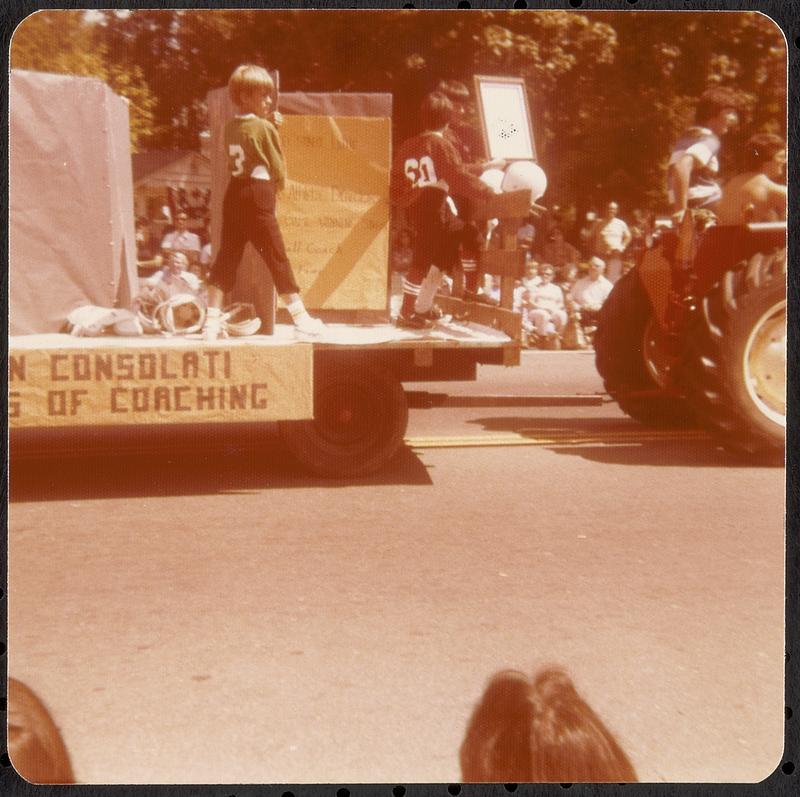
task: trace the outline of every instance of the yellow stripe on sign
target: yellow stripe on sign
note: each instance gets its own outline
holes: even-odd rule
[[[557,434],[546,436],[525,436],[521,434],[413,437],[405,438],[408,447],[421,449],[432,448],[493,447],[502,446],[584,445],[597,444],[619,444],[630,445],[638,443],[672,440],[688,440],[707,439],[708,435],[700,431],[680,431],[653,430],[638,432],[622,432],[588,435],[576,435],[572,433]]]

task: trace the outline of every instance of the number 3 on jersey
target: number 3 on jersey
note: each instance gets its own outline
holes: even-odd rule
[[[415,187],[424,187],[430,185],[436,184],[438,181],[433,161],[430,156],[425,155],[418,160],[412,158],[405,160],[404,169],[405,174]]]
[[[229,169],[232,177],[237,177],[243,175],[243,166],[245,158],[245,154],[241,145],[235,144],[230,144],[228,148],[229,162]]]

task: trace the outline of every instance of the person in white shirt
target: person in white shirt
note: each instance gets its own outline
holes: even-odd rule
[[[589,264],[588,274],[575,282],[570,291],[567,298],[569,306],[579,311],[581,316],[581,321],[584,326],[597,326],[597,314],[613,288],[612,283],[604,276],[605,264],[603,260],[595,256],[590,259]]]
[[[529,293],[530,310],[528,312],[528,318],[539,336],[544,339],[558,339],[567,321],[567,316],[563,293],[560,287],[553,283],[554,275],[554,267],[546,263],[541,270],[541,283],[530,288]]]
[[[526,273],[522,280],[523,284],[526,288],[530,289],[541,283],[541,278],[539,274],[540,263],[532,258],[526,265]]]
[[[703,93],[698,102],[696,110],[697,125],[690,127],[678,140],[673,147],[668,166],[668,196],[675,220],[680,221],[686,209],[704,208],[713,210],[721,197],[721,190],[718,178],[721,139],[739,124],[738,110],[739,100],[733,90],[727,87],[715,86]]]
[[[188,217],[186,213],[181,211],[176,218],[176,229],[165,236],[161,244],[162,253],[173,251],[180,251],[186,256],[190,264],[198,261],[200,256],[201,248],[200,238],[196,233],[192,232],[188,229]]]
[[[199,294],[202,284],[199,278],[189,270],[189,260],[181,251],[173,251],[165,254],[165,266],[142,283],[147,289],[157,289],[167,298],[184,293]]]
[[[595,232],[594,247],[594,255],[604,260],[607,266],[608,279],[614,284],[622,274],[622,255],[633,238],[628,225],[618,217],[619,207],[615,200],[608,203],[606,217],[598,221]]]

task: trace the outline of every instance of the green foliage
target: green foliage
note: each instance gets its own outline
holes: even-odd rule
[[[14,33],[11,50],[11,64],[13,68],[98,78],[106,82],[118,94],[126,98],[129,102],[132,149],[136,150],[139,145],[153,135],[153,114],[157,101],[139,65],[122,59],[111,49],[102,26],[91,22],[84,11],[38,12],[25,19]]]
[[[786,57],[784,37],[771,21],[758,13],[691,13],[536,11],[471,11],[325,12],[262,10],[138,10],[93,12],[91,23],[84,12],[43,11],[23,23],[12,44],[12,65],[99,76],[131,100],[133,138],[141,148],[195,148],[206,121],[204,100],[209,89],[224,86],[234,66],[246,60],[279,69],[283,91],[377,91],[393,93],[395,141],[416,133],[418,102],[443,78],[471,83],[474,73],[522,76],[527,84],[539,157],[550,179],[546,201],[582,210],[613,197],[625,205],[664,206],[664,174],[671,144],[692,119],[695,102],[705,88],[718,83],[740,91],[743,111],[741,128],[724,142],[723,170],[735,171],[738,145],[755,130],[786,131]]]

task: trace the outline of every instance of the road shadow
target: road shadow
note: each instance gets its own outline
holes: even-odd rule
[[[13,445],[9,470],[9,503],[110,498],[160,497],[194,495],[229,494],[259,490],[295,488],[404,485],[432,485],[429,473],[417,455],[405,445],[380,472],[364,477],[341,479],[328,479],[307,473],[297,464],[278,437],[261,435],[256,439],[242,434],[226,439],[206,439],[199,445],[188,445],[184,436],[171,441],[162,439],[150,448],[140,436],[137,448],[97,449],[84,445],[79,448],[57,447],[49,453],[38,450],[15,453]]]
[[[700,440],[692,439],[685,440],[674,439],[665,440],[595,446],[584,445],[566,446],[548,445],[548,449],[559,454],[577,456],[589,461],[604,464],[643,465],[674,467],[776,468],[785,466],[783,454],[749,458],[739,457],[715,445],[711,439]]]
[[[725,450],[697,428],[687,427],[669,430],[648,428],[628,418],[573,418],[483,417],[468,422],[479,425],[486,431],[515,433],[524,438],[551,440],[542,443],[542,447],[560,454],[577,456],[590,461],[606,464],[663,466],[743,468],[764,467],[784,467],[784,452],[762,456],[737,456]],[[595,441],[598,436],[608,440]]]

